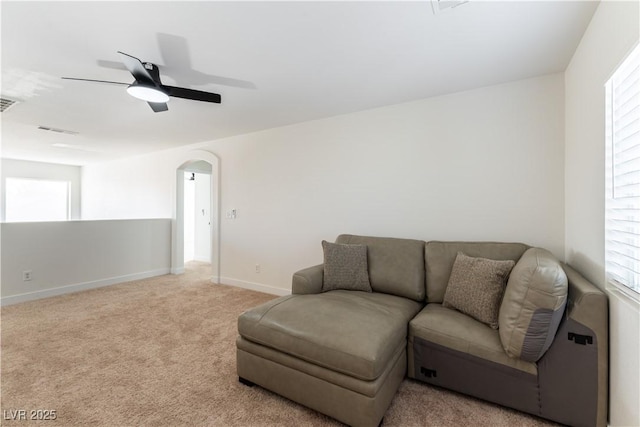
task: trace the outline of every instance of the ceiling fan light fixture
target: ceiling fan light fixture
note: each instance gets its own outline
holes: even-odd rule
[[[165,103],[169,100],[169,96],[164,92],[158,88],[154,86],[141,84],[137,83],[133,83],[127,88],[127,92],[132,96],[139,99],[149,102],[154,103]]]

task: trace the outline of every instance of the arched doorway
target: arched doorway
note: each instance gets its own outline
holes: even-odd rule
[[[214,283],[219,283],[220,271],[220,218],[219,205],[220,183],[219,160],[214,154],[203,150],[194,150],[183,154],[178,161],[175,170],[174,212],[172,226],[172,249],[171,270],[172,274],[180,274],[184,272],[184,252],[185,208],[184,204],[185,196],[185,172],[199,172],[209,177],[210,199],[209,203],[210,221],[209,233],[211,270],[212,274],[211,279]]]

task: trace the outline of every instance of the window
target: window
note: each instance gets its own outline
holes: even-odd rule
[[[607,282],[626,292],[636,300],[640,300],[640,44],[632,52],[619,67],[605,85],[606,97],[606,195],[605,228],[605,265]]]
[[[6,212],[5,217],[7,222],[48,221],[61,221],[69,219],[69,182],[7,177],[6,182]]]

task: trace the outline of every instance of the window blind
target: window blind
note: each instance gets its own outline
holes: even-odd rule
[[[632,297],[640,298],[640,45],[636,47],[615,72],[605,86],[606,98],[605,104],[606,112],[606,172],[605,237],[605,266],[608,282],[633,291]]]

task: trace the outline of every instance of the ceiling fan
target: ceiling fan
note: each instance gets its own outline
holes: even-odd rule
[[[148,103],[154,112],[168,111],[167,101],[172,97],[215,103],[221,103],[221,95],[214,93],[201,91],[192,89],[170,86],[162,84],[157,65],[146,62],[144,63],[137,58],[122,52],[118,51],[121,57],[123,63],[127,69],[134,77],[135,81],[131,84],[118,82],[99,80],[65,77],[61,79],[104,83],[122,85],[128,86],[127,91],[129,94]]]

